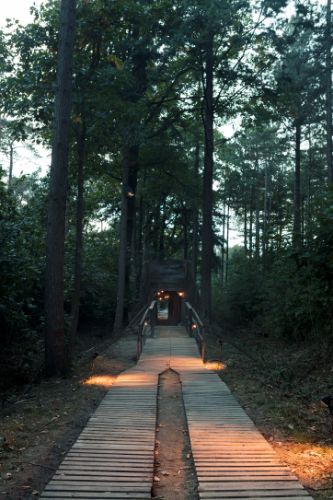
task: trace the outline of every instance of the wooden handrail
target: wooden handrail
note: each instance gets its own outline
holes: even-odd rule
[[[203,335],[204,325],[197,312],[189,302],[185,301],[185,313],[187,321],[186,322],[186,327],[188,331],[189,335],[194,337],[198,344],[201,356],[203,361],[205,361],[205,343]],[[196,328],[192,328],[195,324]]]
[[[150,305],[146,308],[142,318],[139,324],[141,326],[143,326],[145,321],[146,321],[148,315],[154,308],[157,302],[157,301],[154,300]]]
[[[203,328],[204,325],[197,312],[189,302],[185,302],[185,307],[186,307],[191,310],[196,319],[199,326]]]
[[[150,325],[151,336],[154,337],[154,331],[156,322],[157,310],[157,301],[155,300],[146,308],[138,326],[137,347],[137,359],[139,359],[142,351],[143,343],[145,335],[145,330],[146,326]]]

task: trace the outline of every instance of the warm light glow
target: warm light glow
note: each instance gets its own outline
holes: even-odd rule
[[[102,387],[109,388],[113,385],[116,378],[116,376],[114,375],[94,375],[88,378],[89,379],[84,380],[83,385],[92,386],[98,386]]]
[[[219,360],[209,360],[211,361],[206,361],[204,365],[206,369],[218,371],[224,370],[227,366],[226,364]]]
[[[179,296],[180,297],[184,297],[185,295],[184,291],[180,291],[178,292],[177,292]]]
[[[144,324],[144,326],[148,326],[148,321],[145,321]]]
[[[197,329],[197,326],[194,322],[192,325],[192,329]]]

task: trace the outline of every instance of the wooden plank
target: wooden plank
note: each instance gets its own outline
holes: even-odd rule
[[[125,498],[138,499],[149,498],[153,479],[158,374],[170,367],[180,374],[193,457],[199,483],[199,499],[228,499],[277,500],[290,499],[307,500],[311,498],[286,467],[279,462],[273,449],[255,428],[254,424],[241,407],[228,388],[213,371],[206,370],[201,360],[194,340],[187,338],[162,338],[147,341],[138,365],[120,374],[71,449],[43,493],[42,498],[62,499],[77,498],[95,500],[106,498],[121,500]]]
[[[311,498],[286,467],[282,466],[270,445],[256,429],[253,423],[230,392],[226,385],[212,372],[205,376],[202,372],[188,373],[191,363],[177,364],[177,350],[175,346],[175,360],[171,357],[171,367],[179,371],[182,383],[185,408],[194,462],[196,469],[199,486],[199,495],[201,499],[252,498],[294,498]]]
[[[299,500],[309,500],[313,497],[307,494],[305,490],[284,490],[282,494],[280,490],[259,491],[257,490],[248,490],[245,492],[236,491],[232,492],[224,492],[222,493],[218,491],[203,492],[199,492],[199,498],[204,500],[209,499],[235,499],[245,498],[253,500],[255,499],[260,500],[264,498],[269,498],[270,500],[273,498],[278,498],[279,500],[296,498],[294,499]]]
[[[135,499],[141,499],[150,500],[152,495],[138,492],[113,492],[111,497],[109,492],[58,492],[44,491],[42,498],[51,498],[54,500],[60,500],[77,498],[82,499],[95,500],[108,499],[112,498],[112,500]]]

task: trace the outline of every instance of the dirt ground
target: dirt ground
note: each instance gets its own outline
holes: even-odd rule
[[[67,379],[54,379],[43,382],[15,395],[11,404],[4,407],[0,415],[0,498],[7,500],[22,500],[37,498],[53,474],[67,451],[74,442],[88,419],[114,381],[117,374],[135,363],[136,341],[135,336],[127,336],[114,343],[89,336],[91,337],[80,340],[81,353],[77,357],[77,361],[73,368],[73,374]],[[89,347],[82,351],[82,346]]]
[[[154,475],[153,498],[157,500],[198,500],[197,484],[194,466],[192,458],[189,438],[183,402],[181,385],[179,377],[174,371],[168,370],[161,375],[159,382],[158,405],[158,412],[155,455],[156,459],[156,467]]]
[[[333,395],[333,359],[329,352],[330,346],[318,346],[314,348],[315,343],[291,344],[254,335],[248,332],[235,332],[231,335],[225,331],[218,329],[208,337],[208,358],[219,361],[212,364],[222,369],[218,373],[228,385],[243,407],[276,451],[282,462],[287,464],[314,498],[318,500],[333,498],[333,437],[331,433],[331,420],[328,409],[321,404],[321,398],[329,394]],[[218,339],[222,339],[222,350]]]

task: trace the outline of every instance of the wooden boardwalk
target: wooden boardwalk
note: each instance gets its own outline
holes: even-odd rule
[[[288,469],[280,463],[273,449],[256,429],[253,423],[215,372],[206,369],[201,361],[195,341],[186,336],[174,337],[172,328],[165,327],[160,338],[148,339],[138,365],[120,375],[69,452],[45,490],[41,498],[66,499],[74,498],[89,499],[150,499],[153,479],[158,377],[160,373],[170,368],[179,373],[181,382],[200,499],[228,499],[311,500],[310,496]]]

